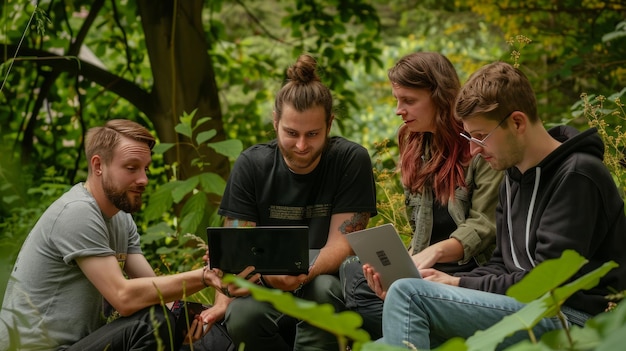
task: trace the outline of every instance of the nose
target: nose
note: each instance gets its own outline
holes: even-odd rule
[[[137,184],[141,186],[146,186],[148,183],[148,179],[147,172],[146,170],[142,170],[137,180]]]
[[[479,145],[474,142],[470,142],[470,154],[473,156],[475,156],[480,153],[483,149],[483,147]]]
[[[398,103],[396,109],[396,115],[400,116],[404,116],[402,115],[406,114],[406,110],[402,107],[401,107],[400,103]]]
[[[298,150],[305,150],[307,146],[307,144],[305,136],[299,136],[297,140],[295,145]]]

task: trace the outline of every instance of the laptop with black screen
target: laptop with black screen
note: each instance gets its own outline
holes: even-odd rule
[[[309,250],[308,235],[308,226],[259,226],[255,227],[207,227],[207,238],[210,267],[218,268],[227,273],[238,274],[247,266],[254,266],[256,272],[266,275],[292,275],[307,274],[310,266],[316,257],[319,250]]]

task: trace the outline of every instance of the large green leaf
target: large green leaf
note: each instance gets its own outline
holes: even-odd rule
[[[181,213],[180,232],[183,233],[196,233],[196,230],[202,221],[207,211],[208,205],[209,207],[207,195],[203,192],[198,192],[194,194],[186,201]]]
[[[622,339],[622,345],[626,345],[626,331],[623,330],[626,325],[626,304],[622,301],[617,306],[617,307],[609,312],[602,313],[587,322],[586,326],[595,330],[599,333],[600,337],[603,341],[603,344],[607,342],[611,338],[617,335]],[[606,350],[612,350],[609,348],[603,348]]]
[[[214,129],[211,129],[211,130],[200,132],[196,137],[196,143],[199,145],[209,140],[214,137],[217,133],[218,132]]]
[[[609,334],[602,340],[601,344],[597,346],[594,350],[597,351],[607,351],[624,350],[626,343],[626,325],[622,325],[619,329],[615,330],[614,333]]]
[[[190,138],[192,137],[192,130],[191,126],[187,124],[180,123],[175,126],[175,131],[178,133]]]
[[[164,238],[169,237],[176,232],[165,222],[160,222],[156,225],[148,227],[145,233],[141,235],[141,240],[143,245],[151,244],[160,240]]]
[[[304,321],[310,324],[340,337],[346,337],[357,342],[366,342],[370,340],[370,336],[367,332],[360,328],[362,324],[362,318],[358,313],[350,311],[343,311],[335,314],[334,308],[329,304],[318,304],[314,302],[301,299],[288,292],[284,292],[276,289],[271,289],[265,288],[233,275],[228,274],[222,279],[227,283],[234,283],[239,286],[249,289],[253,297],[257,300],[271,303],[277,310],[288,315]]]
[[[362,344],[358,342],[355,342],[350,350],[355,351],[361,350],[362,351],[406,351],[408,348],[395,346],[374,342],[366,342]],[[445,351],[463,351],[463,348],[453,349],[455,348],[450,348]],[[464,344],[461,342],[460,346],[464,347]]]
[[[203,173],[198,175],[202,189],[206,192],[216,194],[221,196],[224,192],[226,184],[226,181],[222,177],[215,173]]]
[[[175,202],[178,203],[186,196],[193,192],[196,187],[199,183],[199,176],[194,176],[184,180],[178,180],[170,183],[176,184],[172,191],[172,195]]]
[[[480,351],[494,350],[505,338],[520,330],[531,330],[542,318],[555,316],[558,312],[563,302],[577,291],[589,289],[597,285],[600,278],[609,271],[617,266],[616,262],[610,261],[593,271],[562,287],[557,288],[538,299],[529,303],[516,313],[505,317],[503,319],[486,330],[477,332],[467,340],[468,349]],[[557,268],[561,272],[559,265],[565,265],[571,262],[568,254],[565,258],[556,265],[550,264],[545,267],[541,264],[533,269],[538,270]]]
[[[155,145],[152,151],[155,153],[159,154],[163,154],[176,145],[177,144],[171,143],[159,143]]]
[[[467,350],[467,347],[464,340],[462,338],[458,337],[454,337],[445,342],[444,344],[440,346],[435,349],[437,351],[463,351]]]
[[[193,128],[194,131],[198,128],[203,124],[211,120],[211,118],[209,117],[202,117],[197,120]],[[196,109],[195,111],[194,109],[194,115],[195,113]]]
[[[184,111],[182,116],[180,118],[180,122],[175,127],[175,131],[180,134],[184,135],[190,139],[192,138],[193,130],[194,128],[192,127],[193,119],[198,109],[194,109],[190,114]]]
[[[568,332],[564,329],[553,330],[541,336],[541,342],[540,344],[551,349],[558,349],[562,348],[562,345],[567,345],[570,343],[569,339],[571,338],[571,343],[575,346],[576,349],[583,350],[594,350],[601,342],[602,338],[596,330],[592,328],[583,328],[573,325]]]
[[[241,153],[243,149],[243,145],[241,141],[237,139],[232,139],[216,142],[206,144],[213,149],[218,153],[226,156],[233,159],[237,157]]]
[[[541,269],[533,269],[520,281],[516,284],[510,287],[506,293],[508,296],[512,297],[521,302],[527,303],[536,299],[559,286],[572,277],[588,261],[574,250],[565,250],[560,258],[546,260],[540,264]]]
[[[162,185],[149,195],[149,201],[146,207],[143,212],[144,219],[148,222],[160,218],[166,211],[170,211],[173,203],[173,199],[172,192],[177,186],[175,182],[170,182]]]

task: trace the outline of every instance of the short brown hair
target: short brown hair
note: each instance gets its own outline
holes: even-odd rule
[[[463,120],[479,115],[492,120],[500,120],[514,111],[520,111],[526,114],[531,122],[538,121],[536,97],[528,79],[522,71],[505,62],[495,62],[484,66],[474,73],[462,87],[456,101],[456,116]]]
[[[86,136],[85,147],[85,153],[88,161],[95,155],[101,156],[103,164],[110,164],[113,157],[113,153],[116,147],[119,143],[122,137],[126,137],[147,144],[151,150],[155,144],[155,139],[151,133],[143,126],[133,121],[121,119],[110,120],[103,126],[89,129]],[[91,171],[91,165],[89,165],[89,171]]]

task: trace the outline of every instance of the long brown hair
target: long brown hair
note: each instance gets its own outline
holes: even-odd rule
[[[452,197],[457,186],[465,187],[465,169],[471,157],[468,142],[462,139],[458,134],[463,131],[462,122],[455,118],[454,111],[455,100],[460,88],[460,82],[454,67],[446,57],[438,53],[430,52],[416,52],[403,57],[388,71],[388,77],[391,82],[407,88],[418,89],[425,89],[431,92],[431,97],[436,109],[435,123],[436,133],[424,132],[411,132],[406,125],[402,125],[399,130],[398,140],[400,152],[400,165],[402,184],[413,193],[421,192],[424,186],[428,183],[434,190],[436,199],[442,204],[447,204]]]

